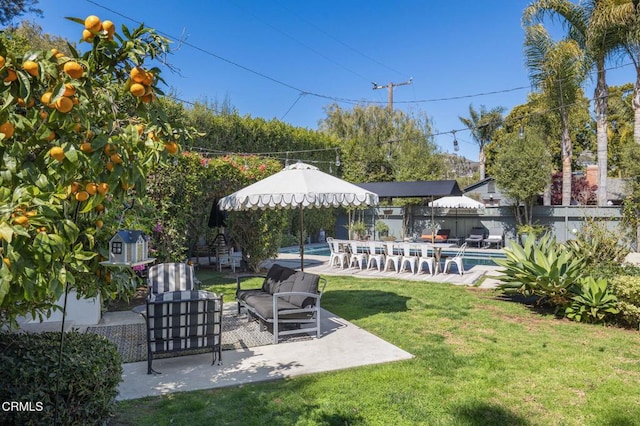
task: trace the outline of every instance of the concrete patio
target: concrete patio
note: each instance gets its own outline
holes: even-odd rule
[[[126,400],[193,390],[212,389],[287,378],[310,374],[410,359],[412,355],[341,318],[323,309],[321,314],[322,324],[322,335],[320,339],[313,339],[263,346],[223,351],[221,365],[211,365],[212,355],[208,353],[159,359],[154,360],[154,369],[162,373],[158,375],[147,375],[147,361],[123,364],[123,380],[119,386],[118,400]],[[142,320],[142,316],[129,312],[113,313],[105,313],[103,320],[104,325],[123,323]],[[230,314],[235,308],[235,303],[227,303],[225,307],[225,314]]]

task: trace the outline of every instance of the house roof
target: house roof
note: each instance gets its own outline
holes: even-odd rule
[[[462,195],[462,192],[455,180],[437,180],[435,181],[390,182],[359,183],[358,186],[375,193],[381,198],[397,198],[420,197],[439,197],[453,195]]]
[[[494,178],[490,176],[484,179],[474,183],[464,188],[463,191],[465,193],[472,191],[488,183],[489,182],[494,180]]]
[[[117,230],[116,235],[120,237],[123,241],[123,242],[128,244],[132,243],[136,243],[139,239],[140,237],[145,238],[146,238],[145,234],[141,231],[135,230]]]

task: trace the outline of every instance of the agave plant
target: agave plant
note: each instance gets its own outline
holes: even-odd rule
[[[562,244],[557,243],[550,234],[544,234],[538,242],[533,239],[527,239],[523,247],[513,242],[505,249],[506,259],[495,262],[504,269],[499,270],[501,275],[497,276],[503,283],[498,287],[506,293],[518,293],[528,296],[540,296],[539,303],[545,302],[558,306],[567,306],[571,299],[571,288],[577,283],[584,265],[584,258],[578,256]]]
[[[585,277],[580,280],[580,285],[575,287],[576,294],[572,297],[572,301],[565,311],[567,317],[576,321],[594,323],[602,322],[609,316],[614,315],[619,313],[618,302],[617,298],[608,287],[606,279],[595,279],[592,277]]]

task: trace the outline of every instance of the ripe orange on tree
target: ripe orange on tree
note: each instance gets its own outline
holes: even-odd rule
[[[144,86],[140,83],[133,83],[130,87],[129,92],[133,95],[137,97],[140,97],[144,95],[146,90]]]
[[[70,83],[65,83],[65,92],[64,90],[63,96],[68,97],[75,95],[76,91],[76,89],[74,85]]]
[[[79,191],[79,192],[75,194],[75,199],[80,202],[86,201],[89,197],[89,193],[86,191]]]
[[[0,55],[0,68],[3,68],[5,66],[6,62],[6,60],[4,56]]]
[[[117,148],[114,144],[108,143],[104,146],[103,152],[107,155],[110,156],[116,153],[117,153]]]
[[[52,92],[46,91],[48,92],[43,93],[40,99],[43,104],[47,106],[52,106],[51,101],[51,100],[53,96]]]
[[[112,38],[115,32],[115,25],[112,21],[108,20],[106,20],[102,22],[102,28],[107,34],[107,36]]]
[[[97,190],[101,195],[105,195],[108,191],[109,187],[108,183],[102,182],[97,185]]]
[[[130,76],[132,80],[136,83],[143,83],[146,79],[146,71],[141,67],[137,66],[133,68],[132,68],[130,72]]]
[[[74,104],[72,100],[68,97],[62,96],[62,97],[58,98],[55,103],[55,107],[59,112],[66,113],[70,112],[72,109]]]
[[[153,82],[154,76],[152,72],[147,71],[145,75],[145,78],[142,83],[147,86],[150,86]]]
[[[170,154],[174,154],[178,152],[179,147],[177,143],[175,142],[168,142],[170,143],[166,143],[165,146],[166,151]]]
[[[90,142],[85,142],[80,145],[80,149],[81,151],[86,153],[90,153],[94,152],[94,151]]]
[[[97,228],[102,228],[103,226],[103,221],[101,219],[97,219],[95,223]]]
[[[28,60],[23,62],[23,69],[29,73],[31,75],[35,77],[38,77],[39,73],[39,67],[37,63],[33,61]]]
[[[117,153],[110,155],[110,160],[112,163],[119,164],[123,162],[122,157]]]
[[[22,107],[26,108],[30,108],[34,106],[35,105],[35,101],[32,97],[30,98],[29,98],[28,102],[26,101],[22,98],[17,98],[17,103]]]
[[[61,162],[65,159],[65,155],[64,150],[60,147],[51,147],[50,153],[49,151],[51,157],[60,162]]]
[[[85,17],[84,25],[86,29],[95,33],[96,32],[100,31],[102,28],[102,23],[98,16],[93,15],[89,15],[86,19]]]
[[[12,82],[16,80],[17,79],[17,75],[15,71],[12,69],[7,69],[7,75],[4,79],[4,82]]]
[[[107,163],[106,161],[105,167],[108,171],[112,171],[114,167],[114,163],[110,161],[108,161]]]
[[[5,137],[5,139],[8,139],[12,137],[14,133],[14,128],[13,124],[9,122],[6,122],[0,125],[0,133],[4,133]]]
[[[98,188],[97,184],[92,182],[93,183],[87,183],[85,186],[85,191],[89,193],[90,195],[94,195],[97,193],[98,189]]]
[[[20,215],[14,218],[13,223],[16,225],[20,225],[26,227],[30,226],[29,225],[29,222],[28,217]]]
[[[95,36],[95,34],[89,30],[85,29],[82,32],[82,39],[86,42],[92,42]]]
[[[63,67],[63,71],[71,77],[71,78],[78,79],[82,77],[84,72],[82,65],[74,61],[69,61],[65,63]]]
[[[73,194],[77,193],[79,191],[80,187],[80,184],[81,183],[73,181],[70,187],[70,192]]]

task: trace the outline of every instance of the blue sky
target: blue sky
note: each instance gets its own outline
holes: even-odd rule
[[[141,21],[176,40],[169,61],[179,72],[164,71],[163,75],[169,86],[162,89],[176,92],[179,98],[189,101],[228,99],[240,114],[269,119],[276,118],[293,125],[314,129],[325,114],[323,108],[339,99],[341,107],[350,108],[354,101],[387,104],[387,89],[373,90],[372,82],[382,85],[413,80],[412,84],[394,89],[394,108],[417,113],[426,113],[432,120],[437,143],[443,152],[453,152],[452,130],[456,130],[461,155],[477,161],[478,148],[457,117],[468,115],[468,105],[511,108],[525,102],[530,89],[522,52],[523,34],[520,17],[529,0],[460,0],[456,2],[428,0],[385,1],[379,0],[331,0],[315,1],[274,0],[270,1],[244,0],[135,1],[123,0],[39,0],[45,18],[28,17],[39,23],[44,31],[78,41],[82,27],[63,18],[69,16],[84,18],[91,14],[131,27]],[[619,84],[636,80],[632,65],[609,71],[609,84]],[[591,83],[586,92],[590,98],[593,91]],[[179,44],[180,37],[189,44]]]

